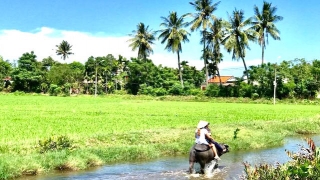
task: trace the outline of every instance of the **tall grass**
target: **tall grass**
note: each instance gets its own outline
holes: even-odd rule
[[[210,101],[199,102],[191,101],[165,101],[144,96],[109,96],[96,98],[87,96],[73,97],[30,96],[0,95],[0,179],[6,179],[25,174],[35,174],[57,169],[67,169],[76,170],[112,162],[142,159],[149,159],[165,155],[186,154],[194,141],[194,130],[200,118],[209,121],[215,140],[230,144],[231,150],[257,148],[280,145],[285,136],[301,133],[315,133],[320,131],[319,107],[315,105],[293,105],[277,104],[276,106],[269,104],[221,103]],[[51,143],[38,143],[47,141],[56,136],[66,138],[72,142],[72,148],[59,150],[53,148],[49,151],[40,154],[39,146],[46,144],[49,150]],[[235,138],[235,129],[239,129]]]

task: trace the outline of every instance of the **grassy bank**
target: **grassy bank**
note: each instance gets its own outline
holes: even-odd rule
[[[184,101],[162,101],[158,98],[125,96],[84,97],[16,96],[12,95],[0,95],[0,178],[4,179],[16,177],[25,174],[35,174],[42,173],[56,169],[64,169],[77,170],[113,162],[155,158],[160,156],[184,154],[187,156],[189,149],[194,141],[194,130],[200,118],[209,121],[215,137],[218,141],[228,143],[233,151],[274,146],[280,145],[285,137],[290,135],[315,133],[320,131],[320,114],[318,105],[298,105],[278,104],[274,106],[270,104],[226,103],[208,100],[204,102]],[[60,137],[65,137],[58,148],[52,148],[52,143],[56,143]]]

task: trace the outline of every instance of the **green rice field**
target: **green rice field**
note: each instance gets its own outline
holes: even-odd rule
[[[94,97],[90,96],[68,97],[56,97],[37,95],[16,96],[12,94],[0,94],[0,179],[8,179],[24,175],[33,175],[50,171],[56,169],[79,170],[114,162],[156,158],[160,156],[177,155],[188,155],[188,151],[194,141],[194,131],[199,120],[209,121],[215,139],[220,142],[228,143],[232,150],[244,150],[252,148],[261,148],[280,145],[286,136],[302,134],[311,134],[320,132],[320,109],[318,105],[307,105],[228,103],[208,101],[204,102],[180,101],[164,101],[136,96],[114,96]],[[43,144],[39,142],[54,142],[58,137],[64,137],[66,142],[61,149],[50,149],[44,152],[40,150]]]

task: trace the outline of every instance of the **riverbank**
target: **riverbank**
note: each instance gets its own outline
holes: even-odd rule
[[[301,134],[312,134],[320,131],[320,117],[317,105],[293,105],[279,104],[275,106],[268,104],[232,103],[180,101],[161,101],[150,98],[122,98],[118,96],[98,97],[60,97],[0,95],[1,130],[0,135],[0,179],[7,179],[29,174],[45,173],[55,169],[66,170],[80,170],[113,162],[149,159],[170,155],[187,155],[193,142],[195,126],[201,118],[210,122],[216,141],[228,143],[232,150],[255,149],[280,145],[286,136]]]

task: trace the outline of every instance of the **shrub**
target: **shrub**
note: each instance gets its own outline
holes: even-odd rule
[[[167,90],[163,88],[155,88],[154,90],[154,94],[157,96],[164,96],[168,94]]]
[[[51,84],[49,90],[49,95],[52,96],[56,96],[60,94],[61,92],[61,88],[54,84]]]
[[[40,140],[38,144],[39,151],[40,153],[44,153],[50,151],[68,150],[69,150],[73,149],[73,145],[72,147],[73,142],[66,136],[52,136],[47,139],[43,140]]]
[[[205,91],[204,91],[199,88],[194,88],[189,90],[189,95],[202,97],[203,96],[205,95]]]
[[[26,93],[22,91],[18,91],[18,90],[13,93],[15,96],[21,96],[26,95]]]
[[[154,95],[153,92],[154,92],[153,87],[149,86],[145,85],[147,84],[144,84],[140,85],[140,88],[138,94],[141,95]]]
[[[220,89],[218,85],[214,84],[210,84],[206,90],[205,93],[206,96],[213,97],[218,97],[219,95]]]
[[[276,167],[267,164],[263,164],[258,166],[252,167],[248,163],[244,163],[245,169],[244,168],[245,174],[241,179],[259,180],[270,179],[304,179],[308,180],[319,179],[320,175],[320,148],[317,148],[314,143],[312,139],[307,139],[307,142],[310,148],[301,147],[299,152],[294,154],[290,152],[286,151],[287,154],[292,160],[282,165],[278,163]]]
[[[240,83],[239,96],[242,97],[249,97],[250,99],[251,95],[251,94],[253,90],[253,86],[244,82],[242,82]]]
[[[73,85],[69,83],[65,83],[67,84],[64,84],[62,91],[65,97],[66,96],[70,96],[70,90],[72,86]]]
[[[115,93],[113,94],[120,95],[127,95],[127,92],[124,90],[117,90],[113,92]]]
[[[259,98],[259,94],[257,93],[253,93],[251,98],[254,100],[257,100]]]
[[[183,87],[181,86],[182,85],[177,83],[175,84],[169,89],[169,93],[172,95],[182,95],[183,93]]]

